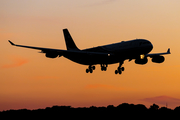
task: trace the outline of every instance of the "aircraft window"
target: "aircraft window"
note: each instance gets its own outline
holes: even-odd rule
[[[148,44],[150,42],[143,42],[143,44]]]

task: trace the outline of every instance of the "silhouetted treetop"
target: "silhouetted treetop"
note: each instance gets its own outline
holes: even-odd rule
[[[47,107],[44,109],[29,110],[25,109],[15,110],[9,110],[0,112],[1,117],[6,116],[6,118],[11,118],[13,115],[13,118],[17,118],[16,117],[20,118],[24,116],[29,116],[29,118],[39,117],[40,118],[60,118],[65,117],[66,119],[79,118],[85,119],[87,118],[96,119],[100,119],[105,118],[103,119],[111,118],[111,119],[115,118],[119,118],[126,117],[126,119],[131,118],[143,118],[141,119],[149,118],[153,119],[157,118],[158,119],[171,117],[171,119],[174,117],[179,116],[180,110],[180,106],[175,108],[174,110],[164,107],[159,108],[159,106],[155,104],[151,105],[149,109],[148,108],[147,109],[145,105],[141,104],[134,105],[134,104],[123,103],[115,107],[114,105],[109,105],[106,107],[98,107],[94,106],[86,107],[82,107],[74,108],[70,106],[59,106]]]

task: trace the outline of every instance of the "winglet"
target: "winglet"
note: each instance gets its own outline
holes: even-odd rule
[[[14,43],[9,40],[7,41],[9,41],[11,45],[16,45]]]
[[[172,54],[170,52],[170,47],[167,51],[168,54]]]

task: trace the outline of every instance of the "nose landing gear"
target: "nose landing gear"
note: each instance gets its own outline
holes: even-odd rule
[[[124,71],[124,67],[120,67],[122,68],[118,67],[116,71],[115,69],[115,74],[119,74],[117,73],[122,74],[122,71]]]
[[[124,67],[121,67],[124,62],[125,61],[121,61],[119,64],[119,68],[118,66],[117,70],[115,70],[115,74],[119,74],[117,73],[122,74],[122,71],[126,70],[125,69]]]

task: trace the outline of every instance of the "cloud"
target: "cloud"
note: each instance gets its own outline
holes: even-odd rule
[[[156,96],[158,97],[145,98],[140,100],[143,101],[153,103],[164,105],[168,104],[173,105],[179,105],[180,103],[180,99],[175,98],[167,96]]]
[[[6,64],[1,66],[1,68],[10,68],[22,66],[23,64],[28,63],[28,60],[24,58],[17,56],[13,56],[8,59],[13,62],[10,64]]]
[[[113,86],[113,85],[97,84],[89,84],[91,85],[86,85],[85,88],[88,89],[102,89],[115,90],[125,90],[125,88]]]

